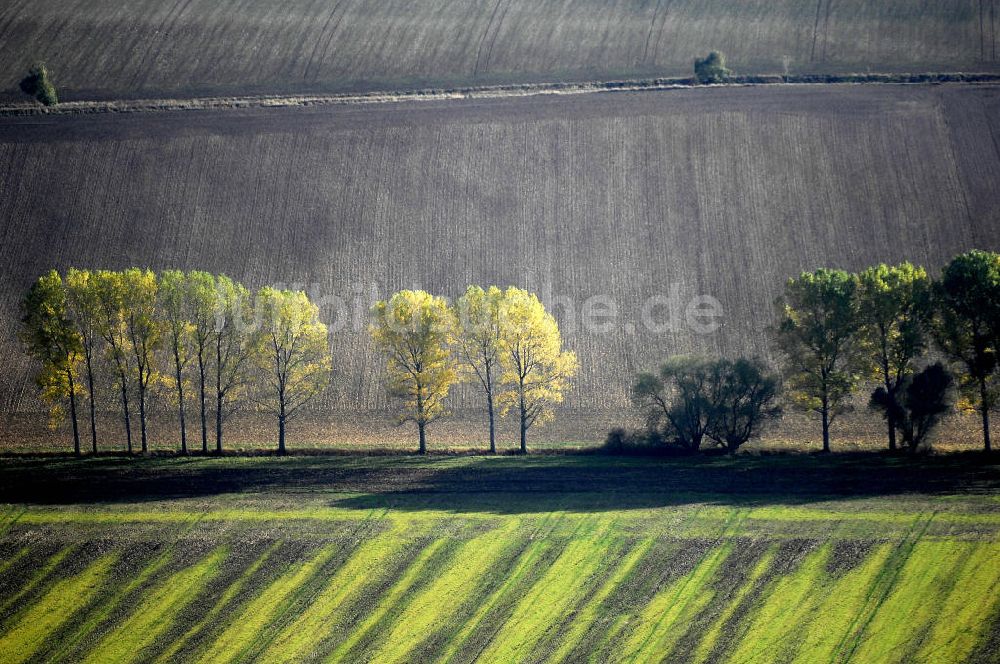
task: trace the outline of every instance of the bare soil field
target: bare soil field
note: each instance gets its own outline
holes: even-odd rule
[[[278,3],[267,0],[13,0],[0,9],[0,98],[19,98],[17,84],[34,60],[47,61],[63,99],[353,91],[481,84],[690,75],[693,59],[714,48],[724,51],[738,72],[750,74],[945,71],[997,71],[997,0],[815,0],[397,0],[294,0]]]
[[[558,317],[568,345],[580,355],[581,373],[565,404],[568,411],[592,410],[603,421],[626,417],[630,377],[674,352],[768,355],[765,330],[785,278],[824,265],[855,269],[880,261],[912,260],[935,270],[953,255],[973,247],[998,250],[1000,154],[996,142],[1000,88],[990,85],[894,86],[838,85],[708,89],[399,104],[6,118],[0,124],[0,352],[7,368],[0,377],[0,411],[8,442],[18,414],[38,412],[27,361],[15,339],[19,300],[32,280],[51,266],[197,268],[227,273],[254,288],[264,284],[299,285],[317,299],[333,331],[335,385],[316,408],[325,413],[382,413],[387,405],[379,367],[365,332],[365,312],[375,298],[414,285],[453,297],[469,283],[516,284],[539,292]],[[714,296],[722,306],[718,329],[710,333],[690,325],[685,309],[700,296]],[[477,408],[479,395],[465,387],[455,394],[455,409]]]

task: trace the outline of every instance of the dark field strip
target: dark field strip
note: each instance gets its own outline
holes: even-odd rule
[[[0,88],[7,97],[17,97],[17,83],[34,59],[47,61],[63,98],[311,92],[567,80],[605,80],[614,76],[689,75],[694,57],[714,48],[725,52],[739,72],[757,74],[893,71],[979,71],[996,69],[996,15],[977,0],[930,3],[919,0],[851,0],[813,3],[797,0],[703,1],[583,0],[567,3],[556,0],[395,0],[384,2],[365,0],[294,0],[277,4],[263,0],[88,0],[85,11],[73,0],[13,0],[0,13]]]
[[[838,495],[803,495],[783,502],[731,480],[763,463],[800,470],[807,485],[809,468],[822,467],[835,486],[851,466],[842,459],[797,456],[728,460],[624,460],[600,457],[407,459],[403,458],[152,460],[129,462],[131,474],[144,467],[167,477],[171,472],[284,469],[312,482],[270,482],[207,495],[93,498],[48,505],[4,499],[0,573],[0,660],[7,662],[331,661],[550,662],[604,661],[737,662],[810,661],[896,662],[995,661],[999,655],[991,635],[1000,625],[1000,511],[997,507],[996,468],[977,455],[908,459],[858,455],[851,461],[862,468]],[[70,469],[102,485],[102,463],[67,461],[51,465],[4,460],[6,477],[29,471],[53,489]],[[622,490],[624,483],[656,496],[654,477],[669,488],[672,473],[695,473],[707,491],[682,501],[635,503]],[[924,493],[886,481],[876,493],[870,486],[890,475],[897,463],[919,477],[931,468],[950,481]],[[456,492],[433,489],[444,476],[453,479]],[[552,482],[529,477],[543,468]],[[370,485],[367,493],[352,488],[357,480]],[[587,493],[566,492],[571,483]]]
[[[582,365],[559,422],[586,410],[602,420],[626,417],[629,379],[671,353],[767,354],[773,300],[789,275],[825,264],[855,270],[874,263],[909,259],[933,270],[968,248],[1000,249],[999,157],[990,136],[998,131],[998,88],[992,85],[872,86],[831,85],[609,94],[568,97],[373,105],[360,108],[271,109],[6,119],[0,124],[0,263],[0,353],[8,362],[0,381],[0,427],[6,450],[33,446],[43,421],[17,425],[16,415],[41,412],[28,363],[16,339],[18,302],[33,279],[53,266],[195,268],[227,273],[254,288],[267,284],[297,284],[310,290],[331,327],[336,380],[315,406],[321,421],[302,420],[291,444],[322,445],[331,440],[375,444],[383,431],[402,447],[402,429],[391,429],[381,367],[355,310],[365,311],[371,299],[414,284],[453,297],[472,282],[520,285],[551,299],[568,347],[576,351]],[[684,307],[696,295],[712,295],[723,305],[722,328],[702,335],[661,305],[650,313],[653,326],[643,324],[643,309],[674,292]],[[584,327],[583,303],[594,295],[614,300],[620,316],[609,328]],[[100,426],[107,433],[103,449],[122,448],[110,390],[102,390]],[[176,445],[171,412],[163,403],[156,410],[155,446]],[[469,385],[456,389],[450,406],[475,418],[480,396]],[[234,434],[233,442],[270,439],[273,422]],[[376,428],[326,425],[330,413],[364,418]],[[464,428],[467,447],[483,436]],[[603,424],[586,434],[589,441],[607,431]]]

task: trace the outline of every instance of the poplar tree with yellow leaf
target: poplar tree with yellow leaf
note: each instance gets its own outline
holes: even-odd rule
[[[278,422],[278,455],[286,454],[286,424],[301,408],[324,390],[329,382],[332,365],[327,326],[319,321],[319,307],[302,291],[278,290],[266,286],[257,293],[256,309],[260,324],[258,332],[259,347],[255,355],[264,393],[263,406],[276,417]]]
[[[413,421],[417,426],[419,439],[419,454],[426,453],[426,429],[434,421],[446,414],[444,402],[451,388],[459,379],[452,354],[456,325],[454,314],[444,299],[420,290],[406,290],[395,293],[388,301],[378,301],[372,309],[372,322],[370,330],[374,345],[387,359],[387,378],[389,393],[402,401],[403,410],[399,422]]]
[[[455,303],[455,313],[458,324],[458,332],[455,347],[468,372],[477,378],[485,393],[489,425],[489,448],[491,453],[496,454],[495,407],[497,385],[500,378],[500,357],[502,352],[503,330],[502,322],[504,293],[496,285],[484,290],[481,286],[470,285],[464,294]]]
[[[161,343],[163,330],[158,310],[157,294],[158,290],[158,281],[156,275],[149,269],[130,268],[121,273],[122,301],[126,335],[133,354],[140,420],[141,450],[143,454],[148,453],[147,409],[149,389],[157,375],[157,370],[155,354]]]
[[[556,320],[544,307],[535,294],[511,286],[503,293],[502,320],[503,325],[501,363],[503,384],[507,389],[500,394],[501,414],[505,415],[514,407],[519,414],[520,453],[527,453],[527,433],[531,426],[551,420],[553,416],[552,406],[562,402],[570,381],[577,371],[578,363],[575,352],[563,350],[562,338]]]
[[[55,269],[37,279],[22,303],[23,316],[20,337],[30,354],[41,362],[41,368],[36,378],[43,399],[51,403],[54,420],[61,414],[61,406],[65,399],[69,401],[75,454],[81,454],[76,405],[76,398],[78,390],[77,373],[82,357],[82,348],[80,337],[67,313],[66,292],[62,279]]]

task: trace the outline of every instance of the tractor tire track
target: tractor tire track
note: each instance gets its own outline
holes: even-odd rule
[[[662,3],[662,0],[657,0],[657,1],[647,35],[643,52],[642,63],[647,64],[650,41],[652,36]]]
[[[928,529],[936,514],[934,511],[921,525],[919,520],[915,521],[901,543],[897,554],[890,557],[874,581],[861,611],[846,631],[841,641],[835,649],[837,661],[850,662],[861,643],[865,632],[890,594],[917,544]]]
[[[483,48],[501,4],[503,0],[497,0],[492,13],[480,41],[477,51],[477,55],[474,67],[473,76],[478,76],[483,53]],[[492,43],[490,48],[492,49]]]
[[[820,18],[822,13],[823,0],[817,0],[816,14],[815,15],[811,49],[809,61],[813,62],[815,61],[816,47]]]
[[[319,36],[311,52],[303,72],[303,80],[310,80],[311,71],[313,67],[316,57],[319,52],[319,45],[320,41],[325,34],[326,41],[322,49],[323,58],[325,58],[330,45],[343,19],[344,13],[341,13],[331,28],[331,23],[342,5],[344,4],[344,0],[338,0],[334,5],[324,24]]]
[[[506,16],[510,9],[511,3],[508,3],[501,14],[493,33],[487,53],[483,69],[484,72],[488,70],[493,51],[497,37],[502,26]]]
[[[827,62],[827,48],[829,44],[829,27],[831,11],[831,8],[833,0],[826,0],[826,7],[823,32],[823,40],[821,62]]]

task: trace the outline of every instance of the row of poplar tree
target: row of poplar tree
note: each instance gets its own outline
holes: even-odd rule
[[[255,293],[228,277],[200,271],[164,271],[158,275],[147,269],[132,268],[121,271],[69,269],[64,276],[54,269],[37,280],[23,300],[21,339],[39,365],[37,380],[42,396],[60,416],[68,405],[76,454],[81,453],[78,408],[87,399],[92,450],[98,452],[97,394],[102,386],[115,385],[128,452],[133,452],[133,418],[138,411],[141,452],[147,453],[149,403],[167,390],[178,412],[181,453],[188,453],[186,405],[194,399],[200,424],[202,452],[209,451],[209,415],[214,419],[214,450],[221,453],[226,415],[248,404],[277,417],[279,454],[285,453],[285,424],[329,384],[332,365],[327,327],[320,321],[319,309],[304,292],[264,287]],[[453,303],[423,291],[401,291],[373,306],[370,331],[374,345],[386,357],[388,390],[400,402],[402,420],[416,423],[421,454],[426,451],[426,427],[446,413],[446,398],[456,382],[471,381],[481,385],[489,415],[490,451],[496,452],[495,414],[516,410],[519,419],[521,451],[526,451],[527,430],[550,417],[578,366],[575,354],[564,350],[556,321],[534,294],[521,289],[471,286]]]
[[[68,403],[76,454],[80,453],[78,410],[81,399],[87,397],[92,448],[97,453],[97,391],[101,385],[114,384],[119,400],[128,453],[133,452],[133,417],[138,411],[141,452],[148,452],[148,417],[151,397],[167,384],[172,390],[180,424],[181,452],[188,453],[186,406],[193,388],[200,421],[202,451],[209,451],[209,412],[214,416],[214,449],[222,452],[225,417],[245,399],[277,417],[279,453],[285,453],[285,423],[329,383],[331,364],[327,328],[319,319],[319,309],[303,292],[266,287],[253,294],[243,285],[227,277],[200,271],[165,271],[158,275],[147,269],[130,268],[122,271],[69,269],[64,278],[55,269],[37,280],[24,299],[21,338],[28,352],[41,363],[37,379],[43,398],[58,412]]]
[[[855,274],[833,269],[820,269],[789,280],[778,303],[778,321],[771,334],[781,360],[786,389],[794,404],[820,415],[824,451],[830,451],[830,423],[848,408],[858,386],[872,380],[878,383],[869,403],[886,418],[889,448],[897,448],[897,430],[904,433],[904,442],[911,445],[923,432],[913,430],[913,412],[919,412],[927,424],[933,422],[932,412],[949,408],[945,395],[953,381],[941,365],[927,364],[935,357],[945,361],[957,381],[960,408],[977,411],[981,418],[984,449],[990,452],[990,412],[997,406],[1000,390],[1000,254],[975,250],[954,257],[944,268],[939,279],[932,280],[925,269],[906,262],[896,266],[878,265]]]

